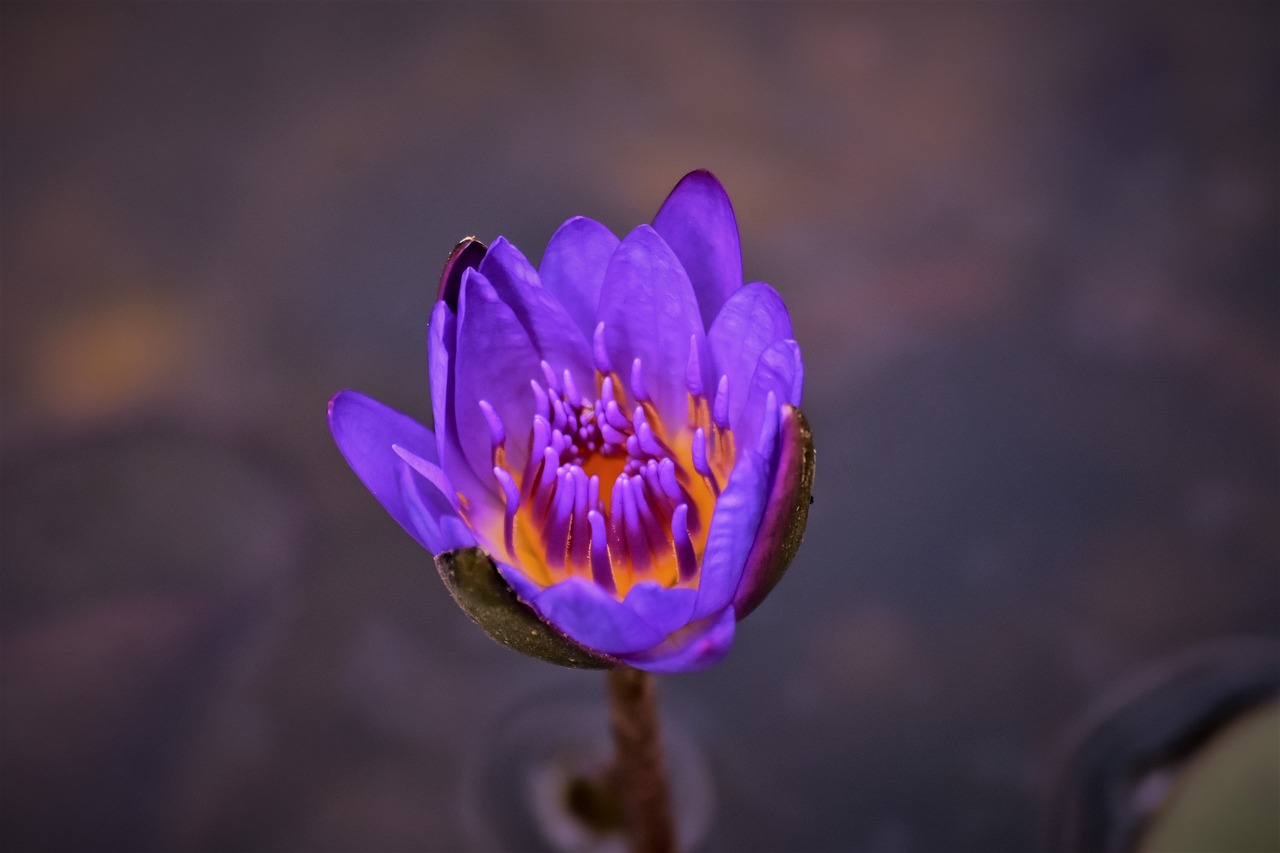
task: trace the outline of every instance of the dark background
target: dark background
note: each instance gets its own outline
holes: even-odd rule
[[[3,4],[0,418],[3,664],[0,840],[10,849],[454,850],[483,848],[458,787],[507,717],[548,687],[594,698],[601,676],[558,670],[495,646],[453,606],[425,555],[367,495],[329,440],[323,413],[332,393],[353,386],[426,420],[425,326],[441,261],[459,237],[507,235],[534,260],[564,218],[589,214],[622,234],[649,217],[685,171],[710,167],[727,186],[739,214],[747,279],[769,280],[788,301],[807,363],[806,404],[819,454],[807,541],[784,584],[740,629],[732,655],[712,672],[663,680],[666,709],[705,749],[719,800],[709,845],[724,850],[1022,851],[1040,846],[1062,754],[1096,703],[1168,658],[1220,637],[1280,634],[1280,264],[1277,257],[1280,6],[1227,2],[1114,4],[171,4]]]

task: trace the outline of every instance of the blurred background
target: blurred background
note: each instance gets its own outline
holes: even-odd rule
[[[704,758],[712,787],[705,850],[1025,851],[1050,845],[1066,772],[1098,715],[1190,654],[1256,660],[1266,682],[1280,628],[1280,190],[1280,7],[1270,3],[964,4],[13,4],[1,10],[0,292],[0,838],[6,849],[471,850],[494,847],[487,804],[469,793],[511,719],[549,693],[603,704],[601,675],[559,670],[496,646],[452,604],[427,555],[399,530],[343,463],[324,425],[327,398],[351,387],[429,419],[424,333],[441,263],[462,235],[508,236],[535,261],[562,220],[584,213],[622,233],[647,220],[683,173],[704,166],[721,177],[738,210],[747,280],[769,280],[787,299],[807,361],[806,404],[819,454],[807,540],[787,579],[741,629],[727,662],[704,674],[663,679],[664,709]]]

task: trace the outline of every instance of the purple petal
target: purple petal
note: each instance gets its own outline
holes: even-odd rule
[[[451,365],[454,359],[456,340],[456,315],[442,299],[434,305],[428,328],[428,353],[429,379],[433,417],[437,446],[437,458],[442,460],[445,455],[445,435],[456,430],[452,409],[453,390],[451,386]]]
[[[700,308],[703,327],[708,329],[724,303],[743,283],[738,227],[730,199],[718,180],[709,171],[699,170],[686,175],[667,198],[653,220],[653,226],[677,255],[692,282]]]
[[[506,446],[508,467],[522,471],[528,452],[528,437],[535,406],[529,385],[530,379],[541,376],[538,357],[532,343],[512,309],[502,301],[489,281],[475,269],[464,273],[458,321],[456,363],[453,369],[457,439],[473,469],[497,500],[498,485],[492,474],[492,451],[488,423],[479,404],[481,400],[487,401],[505,425],[509,436]]]
[[[441,466],[448,478],[461,493],[473,499],[491,492],[496,501],[497,496],[487,479],[481,480],[463,453],[458,436],[455,408],[455,379],[452,371],[456,360],[457,317],[443,299],[435,304],[430,323],[428,340],[429,374],[437,454]]]
[[[535,596],[531,604],[546,621],[570,638],[591,649],[608,654],[625,654],[649,649],[662,642],[664,635],[591,581],[574,577],[548,588]]]
[[[544,588],[532,580],[517,566],[503,562],[496,556],[490,554],[499,572],[520,599],[527,604],[531,603],[543,590]]]
[[[551,238],[544,253],[538,273],[544,287],[556,296],[588,340],[593,337],[601,289],[609,260],[620,241],[607,227],[586,217],[575,217],[565,222]]]
[[[645,387],[664,421],[669,424],[683,423],[687,415],[687,396],[685,376],[691,339],[705,352],[705,337],[692,287],[679,261],[656,231],[643,224],[631,232],[622,242],[610,260],[601,294],[599,318],[605,325],[605,339],[610,361],[618,371],[627,371],[635,359],[640,358]]]
[[[781,577],[786,562],[780,563],[779,553],[784,549],[784,539],[789,533],[797,507],[805,458],[806,446],[801,436],[796,410],[787,405],[782,410],[776,463],[769,496],[733,602],[734,609],[743,619],[755,609]]]
[[[802,395],[803,375],[803,365],[799,345],[793,340],[781,340],[770,344],[761,354],[754,371],[744,404],[736,420],[730,421],[739,449],[746,444],[755,444],[762,426],[766,401],[769,393],[774,393],[778,403],[799,407]]]
[[[681,628],[688,623],[697,594],[695,589],[683,587],[669,588],[652,581],[646,581],[635,585],[629,590],[623,602],[623,606],[631,610],[665,636]]]
[[[407,464],[402,463],[399,479],[400,498],[413,526],[411,533],[418,532],[415,538],[433,554],[474,546],[477,542],[472,532],[433,483],[418,474]]]
[[[699,581],[698,596],[692,618],[699,619],[716,612],[729,605],[738,585],[761,519],[771,480],[771,462],[775,449],[772,445],[759,450],[750,449],[740,452],[726,487],[717,500],[708,534]]]
[[[414,420],[358,392],[344,391],[335,396],[329,405],[329,426],[340,451],[362,482],[404,529],[433,554],[451,547],[465,547],[475,543],[451,506],[450,499],[434,485],[412,471],[393,448],[398,445],[418,457],[425,466],[434,466],[437,459],[435,442],[431,432]],[[404,481],[406,475],[413,484],[413,504],[406,503]],[[441,519],[450,518],[457,524],[447,525],[448,533],[441,533]],[[442,471],[436,482],[449,485]]]
[[[392,450],[410,469],[426,480],[447,498],[454,510],[460,509],[460,501],[456,490],[449,481],[441,468],[434,463],[416,454],[399,444],[392,444]]]
[[[755,282],[740,288],[724,304],[708,331],[708,343],[714,362],[714,377],[728,376],[728,407],[730,422],[736,421],[746,402],[751,380],[762,352],[772,343],[793,337],[791,322],[786,308],[781,298],[767,283]]]
[[[575,382],[589,388],[594,381],[595,373],[588,336],[581,333],[577,324],[554,294],[542,286],[538,274],[520,251],[505,238],[499,237],[489,249],[479,267],[479,272],[484,275],[500,298],[514,313],[531,341],[540,359],[547,361],[559,375],[566,369],[570,370]]]
[[[728,607],[721,611],[689,625],[668,637],[659,647],[639,653],[621,655],[623,661],[634,668],[657,672],[687,672],[705,669],[721,661],[729,650],[733,641],[737,619],[733,607]]]

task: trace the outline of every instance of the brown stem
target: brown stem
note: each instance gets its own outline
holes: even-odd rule
[[[609,670],[608,681],[613,735],[615,743],[619,792],[626,817],[626,831],[632,853],[675,853],[675,839],[660,737],[654,677],[649,673],[625,667]]]

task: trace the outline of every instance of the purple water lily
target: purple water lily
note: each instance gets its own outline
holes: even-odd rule
[[[620,240],[603,225],[587,218],[571,218],[553,235],[538,269],[501,236],[488,248],[469,238],[450,255],[429,327],[430,389],[435,432],[357,392],[341,391],[329,405],[330,430],[352,469],[405,530],[437,557],[437,566],[464,609],[499,641],[544,658],[577,666],[628,666],[655,671],[697,670],[720,661],[732,643],[736,622],[760,603],[793,556],[807,517],[813,462],[811,437],[799,409],[803,375],[801,354],[783,301],[767,283],[743,284],[737,223],[728,196],[712,174],[696,170],[678,184],[653,220]]]

